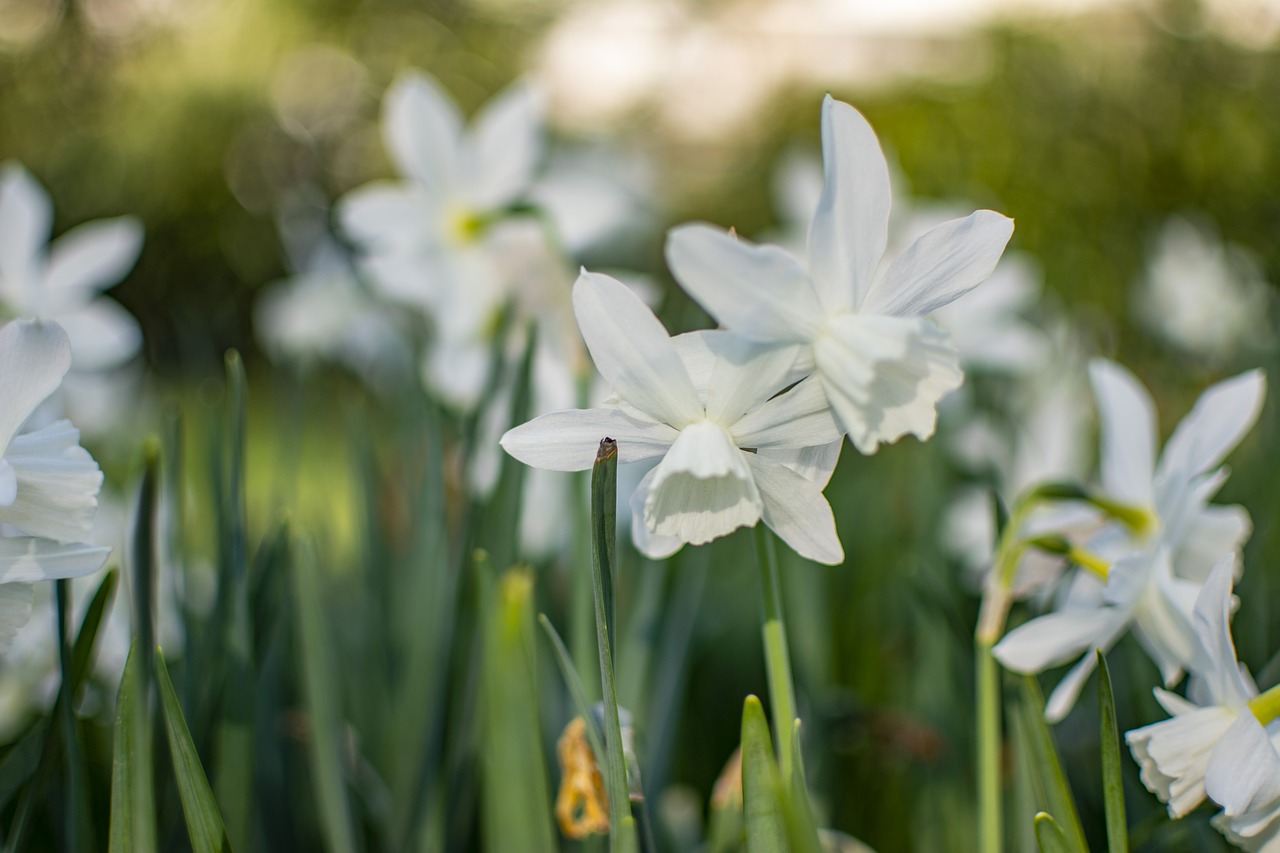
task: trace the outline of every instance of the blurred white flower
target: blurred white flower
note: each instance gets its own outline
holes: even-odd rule
[[[802,556],[832,565],[844,559],[829,505],[821,493],[838,455],[840,435],[815,379],[803,381],[786,391],[796,351],[793,347],[755,347],[725,332],[696,332],[671,339],[654,315],[627,286],[605,276],[583,272],[574,289],[574,305],[580,328],[600,372],[616,394],[605,407],[550,413],[509,431],[501,445],[519,460],[536,467],[565,471],[590,469],[602,438],[615,438],[621,463],[661,457],[631,499],[633,537],[642,553],[654,558],[667,557],[686,543],[701,544],[762,520]]]
[[[301,194],[282,203],[277,219],[292,276],[268,286],[257,301],[254,313],[255,336],[271,358],[305,364],[320,361],[342,364],[375,388],[383,386],[388,376],[404,374],[411,359],[409,346],[389,307],[379,301],[359,282],[349,255],[327,231],[327,209],[323,204],[313,205]]]
[[[375,182],[352,191],[338,203],[338,213],[344,231],[362,251],[362,266],[383,296],[418,307],[432,320],[435,333],[423,372],[430,386],[452,403],[467,410],[476,405],[488,372],[490,340],[495,320],[511,292],[502,274],[500,253],[491,245],[497,223],[526,195],[543,154],[543,128],[540,100],[527,85],[516,84],[494,98],[466,129],[458,107],[433,79],[419,72],[407,72],[394,83],[384,99],[383,130],[385,145],[404,180]]]
[[[1107,522],[1084,545],[1098,560],[1097,572],[1077,572],[1056,611],[1032,620],[1004,636],[993,652],[1008,669],[1025,673],[1038,672],[1085,654],[1050,695],[1045,714],[1052,721],[1060,720],[1070,709],[1096,663],[1093,649],[1109,649],[1128,628],[1160,668],[1167,687],[1177,681],[1194,654],[1195,639],[1191,623],[1192,605],[1211,568],[1223,554],[1237,553],[1252,527],[1248,514],[1241,506],[1212,506],[1208,503],[1228,476],[1221,463],[1258,419],[1265,390],[1265,380],[1259,371],[1248,372],[1208,388],[1169,438],[1157,465],[1155,412],[1152,399],[1132,375],[1116,364],[1098,358],[1089,368],[1101,420],[1101,491],[1105,499],[1129,515],[1129,523]]]
[[[53,215],[49,195],[21,165],[9,162],[0,168],[0,312],[11,317],[52,320],[64,326],[71,341],[74,369],[95,371],[113,368],[133,357],[141,346],[141,333],[135,318],[115,301],[100,294],[121,280],[133,266],[142,247],[143,229],[137,218],[125,216],[89,222],[73,228],[49,244]]]
[[[1012,233],[1013,221],[993,211],[980,211],[927,232],[881,271],[888,236],[890,191],[887,165],[871,127],[855,109],[828,97],[823,104],[822,129],[826,174],[823,195],[809,232],[808,266],[778,247],[752,244],[705,224],[690,224],[672,230],[667,245],[668,262],[678,282],[727,329],[761,344],[801,346],[801,370],[812,367],[842,429],[861,452],[868,454],[909,432],[924,440],[933,434],[938,400],[963,382],[957,354],[942,330],[924,317],[972,290],[992,272]]]
[[[1224,243],[1212,229],[1175,215],[1166,221],[1151,250],[1139,288],[1135,291],[1134,308],[1139,322],[1166,342],[1191,355],[1217,361],[1229,358],[1242,347],[1268,340],[1267,305],[1269,291],[1258,264],[1243,248]]]
[[[20,428],[45,398],[56,390],[71,365],[71,347],[65,332],[57,324],[19,320],[0,327],[0,521],[18,534],[0,536],[0,650],[7,647],[16,630],[27,621],[32,605],[30,584],[34,581],[74,577],[97,571],[106,559],[110,549],[79,544],[88,538],[103,477],[89,453],[79,446],[79,434],[68,421],[59,421],[30,433],[19,434]]]

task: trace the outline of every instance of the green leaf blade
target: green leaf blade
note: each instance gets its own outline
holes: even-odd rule
[[[190,840],[195,853],[227,853],[232,847],[226,832],[221,812],[215,799],[187,725],[162,656],[157,654],[155,658],[155,673],[159,691],[161,712],[170,749],[172,764]]]

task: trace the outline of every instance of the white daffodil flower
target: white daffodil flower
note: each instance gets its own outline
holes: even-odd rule
[[[32,602],[30,584],[34,581],[76,577],[98,570],[111,550],[80,544],[90,533],[103,475],[92,458],[79,444],[79,433],[66,421],[58,421],[34,432],[17,434],[23,423],[58,386],[72,363],[71,347],[66,334],[57,324],[19,320],[0,327],[0,521],[27,535],[0,536],[0,650],[29,616]]]
[[[1007,634],[993,650],[1003,665],[1016,672],[1034,673],[1084,655],[1050,695],[1045,714],[1053,722],[1065,717],[1096,664],[1093,648],[1108,649],[1129,629],[1160,668],[1167,687],[1177,682],[1196,648],[1190,615],[1201,585],[1221,554],[1237,554],[1252,528],[1248,513],[1241,507],[1208,505],[1228,474],[1220,463],[1257,421],[1265,391],[1265,379],[1259,371],[1250,371],[1209,388],[1172,434],[1156,464],[1156,425],[1153,401],[1136,379],[1119,365],[1098,359],[1089,366],[1101,421],[1101,479],[1104,498],[1129,516],[1129,523],[1107,523],[1085,543],[1082,553],[1093,571],[1077,573],[1054,613],[1036,618]]]
[[[816,381],[811,378],[787,388],[796,350],[788,347],[759,348],[725,332],[695,332],[672,339],[646,305],[624,285],[608,277],[584,272],[574,287],[573,302],[580,329],[600,373],[615,391],[611,403],[599,408],[553,412],[509,431],[500,442],[509,454],[534,467],[572,472],[592,467],[601,438],[616,439],[621,463],[661,457],[658,466],[642,481],[633,500],[633,536],[640,551],[656,559],[668,556],[685,543],[701,544],[762,520],[802,556],[831,565],[844,560],[831,509],[821,491],[834,466],[840,435]]]
[[[881,442],[892,442],[909,432],[924,440],[934,433],[938,400],[963,382],[958,357],[943,331],[924,317],[972,290],[991,273],[1012,234],[1013,220],[992,211],[980,211],[930,230],[881,270],[889,227],[890,189],[887,165],[871,127],[855,109],[828,97],[823,104],[822,127],[825,175],[822,198],[809,230],[808,265],[776,246],[752,244],[706,224],[690,224],[673,229],[667,243],[667,261],[680,285],[727,329],[761,344],[800,346],[802,367],[812,367],[842,429],[862,453],[873,454]]]
[[[1182,818],[1205,798],[1204,778],[1211,752],[1240,714],[1248,710],[1250,700],[1258,694],[1255,685],[1239,665],[1230,632],[1231,591],[1236,559],[1229,554],[1221,560],[1197,596],[1193,617],[1197,648],[1189,667],[1204,701],[1199,705],[1157,687],[1154,696],[1172,718],[1125,733],[1125,740],[1141,769],[1142,782],[1168,807],[1171,818]]]
[[[511,294],[500,250],[492,244],[499,217],[527,193],[542,155],[543,135],[540,101],[529,87],[517,83],[493,99],[466,129],[459,108],[431,77],[410,71],[393,83],[384,100],[382,125],[385,145],[404,180],[375,182],[350,192],[337,206],[342,228],[362,251],[362,267],[385,297],[418,307],[431,318],[436,333],[423,370],[428,384],[454,404],[469,409],[477,402],[487,375],[494,319]]]
[[[105,370],[118,366],[134,356],[141,346],[141,333],[136,319],[115,301],[100,294],[121,280],[135,264],[143,243],[143,227],[136,218],[127,216],[93,221],[71,229],[49,244],[53,215],[49,195],[21,165],[9,163],[0,168],[0,312],[11,317],[52,320],[64,327],[72,342],[73,364],[76,370]]]
[[[1280,759],[1275,744],[1274,718],[1280,711],[1280,696],[1274,688],[1261,696],[1249,675],[1238,662],[1229,626],[1233,603],[1231,588],[1236,569],[1236,558],[1229,554],[1218,563],[1201,590],[1193,611],[1198,650],[1190,665],[1194,702],[1156,688],[1155,696],[1172,718],[1128,732],[1125,739],[1140,767],[1143,784],[1167,805],[1171,818],[1183,818],[1207,796],[1225,809],[1212,822],[1234,843],[1248,850],[1280,850]]]

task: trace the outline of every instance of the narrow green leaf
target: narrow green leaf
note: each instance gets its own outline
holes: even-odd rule
[[[481,551],[476,564],[484,623],[482,664],[483,672],[483,735],[480,748],[483,770],[485,849],[549,853],[556,849],[551,800],[542,746],[539,720],[533,620],[533,576],[530,569],[511,569],[494,582],[492,565]]]
[[[136,519],[132,533],[133,561],[131,578],[133,631],[141,659],[141,671],[150,672],[152,668],[151,656],[155,647],[154,604],[157,569],[155,534],[158,504],[157,490],[160,460],[160,449],[157,441],[149,438],[144,449],[145,458],[143,474],[139,489],[136,507]]]
[[[114,739],[109,839],[109,853],[149,853],[157,848],[156,835],[156,815],[152,755],[152,734],[149,703],[149,682],[140,664],[143,658],[136,637],[126,660],[117,700]]]
[[[301,540],[294,549],[294,558],[289,561],[292,571],[297,648],[304,684],[306,705],[311,725],[309,747],[317,809],[328,851],[355,851],[357,846],[343,767],[343,726],[333,675],[336,670],[332,653],[328,646],[323,599],[314,546],[310,540]]]
[[[794,721],[791,733],[791,742],[792,772],[790,776],[789,789],[786,793],[786,809],[788,832],[792,850],[798,853],[822,853],[822,847],[812,809],[803,762],[800,738],[801,723],[798,719]]]
[[[749,695],[744,702],[741,738],[743,799],[747,846],[749,853],[776,853],[789,850],[788,831],[780,779],[768,725],[759,698]]]
[[[223,819],[192,739],[162,656],[157,654],[154,658],[161,710],[170,750],[174,774],[192,847],[195,853],[220,853],[233,849],[224,828]]]
[[[1098,688],[1100,727],[1101,761],[1103,784],[1103,790],[1109,853],[1128,853],[1128,836],[1121,770],[1121,759],[1118,728],[1109,669],[1103,653],[1099,648],[1096,652],[1098,661]]]
[[[65,679],[49,721],[35,727],[20,745],[21,749],[10,754],[0,768],[4,774],[0,784],[0,802],[5,802],[21,789],[12,828],[7,839],[6,850],[19,850],[28,848],[34,810],[41,803],[63,757],[65,721],[62,708],[68,697],[77,695],[88,674],[94,655],[105,607],[114,593],[117,577],[116,572],[107,572],[86,613],[72,650],[69,682]],[[9,770],[18,771],[17,778],[8,775]],[[19,763],[10,763],[11,756]],[[37,743],[38,753],[32,753]]]
[[[221,566],[218,595],[224,617],[221,656],[224,666],[218,706],[220,714],[215,737],[214,766],[217,772],[214,782],[225,813],[227,835],[238,848],[248,848],[254,798],[254,700],[253,643],[248,566],[247,525],[245,503],[245,454],[247,403],[247,383],[242,359],[233,349],[226,354],[228,398],[225,481],[219,528],[221,532],[219,551]]]
[[[615,850],[624,842],[624,818],[630,819],[629,796],[614,673],[613,588],[613,560],[616,531],[616,472],[618,455],[616,442],[608,437],[601,441],[592,476],[592,575],[595,603],[597,639],[605,720],[606,762],[604,776],[610,811],[610,846]]]
[[[595,722],[595,716],[591,711],[591,704],[573,661],[560,636],[550,621],[543,613],[538,616],[539,623],[551,641],[554,655],[575,706],[578,715],[584,719],[588,738],[599,763],[603,763],[605,753],[602,737]]]
[[[1035,833],[1038,846],[1041,853],[1073,853],[1077,848],[1073,845],[1065,832],[1049,813],[1041,812],[1036,814],[1034,821]]]
[[[74,702],[78,684],[74,676],[72,640],[70,632],[71,584],[69,580],[58,580],[55,585],[59,656],[61,672],[61,687],[55,710],[57,724],[61,727],[68,805],[64,816],[67,842],[71,849],[95,849],[96,845],[89,793],[89,768],[85,760],[74,713]]]
[[[1025,676],[1019,680],[1021,700],[1016,704],[1015,731],[1021,748],[1027,752],[1026,766],[1033,771],[1032,781],[1040,809],[1058,815],[1058,825],[1072,842],[1074,850],[1087,851],[1087,845],[1073,797],[1050,731],[1044,717],[1044,704],[1041,692],[1034,676]]]

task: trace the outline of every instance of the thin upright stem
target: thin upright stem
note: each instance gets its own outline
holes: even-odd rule
[[[779,763],[784,783],[789,780],[792,766],[791,747],[791,733],[796,715],[796,703],[782,603],[776,551],[771,533],[762,523],[755,528],[763,610],[762,628],[774,734]]]

